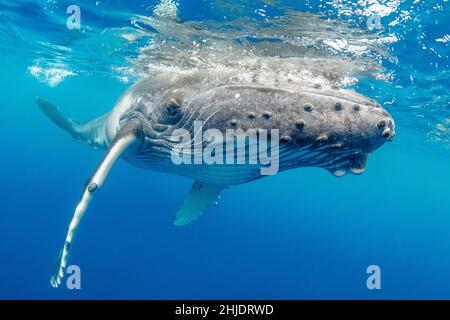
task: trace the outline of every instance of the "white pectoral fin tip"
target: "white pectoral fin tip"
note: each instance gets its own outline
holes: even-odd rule
[[[178,227],[185,226],[198,219],[198,218],[208,206],[212,206],[216,204],[224,187],[216,185],[208,184],[196,181],[186,197],[186,198],[173,220],[173,225]]]
[[[52,287],[57,288],[58,288],[61,282],[61,279],[64,275],[64,273],[61,266],[62,262],[62,258],[63,250],[61,250],[55,265],[54,270],[51,277],[50,283]]]

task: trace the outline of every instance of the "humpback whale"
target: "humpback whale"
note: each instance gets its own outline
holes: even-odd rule
[[[225,135],[228,130],[278,130],[279,172],[302,167],[320,167],[339,177],[348,173],[363,174],[369,155],[388,141],[392,141],[395,135],[395,124],[390,114],[374,100],[350,90],[316,83],[286,83],[278,86],[252,81],[250,77],[239,77],[239,70],[197,71],[181,73],[174,78],[161,75],[139,81],[122,95],[111,112],[87,123],[82,123],[67,117],[55,106],[39,97],[36,102],[44,114],[78,141],[97,148],[105,149],[105,155],[86,183],[72,219],[51,280],[52,287],[59,286],[66,270],[74,236],[91,200],[103,184],[114,163],[120,158],[140,168],[180,175],[194,180],[192,188],[175,216],[173,223],[177,226],[184,226],[195,220],[210,205],[215,203],[225,188],[262,178],[261,164],[207,164],[203,163],[175,164],[172,158],[173,150],[180,144],[173,137],[176,132],[183,129],[195,136],[194,123],[201,121],[204,130],[212,129]],[[273,142],[265,147],[271,150]]]

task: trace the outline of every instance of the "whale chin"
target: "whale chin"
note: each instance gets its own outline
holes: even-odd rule
[[[361,175],[365,172],[368,160],[370,154],[353,150],[346,153],[350,155],[344,156],[334,155],[333,160],[325,164],[320,165],[318,166],[330,172],[333,176],[338,177],[343,177],[349,174],[357,175]]]
[[[350,173],[354,175],[360,175],[364,173],[365,171],[365,167],[360,167],[362,168],[341,169],[338,169],[333,171],[329,170],[332,175],[338,178],[343,177]]]

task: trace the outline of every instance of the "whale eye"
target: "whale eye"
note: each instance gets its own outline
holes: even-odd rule
[[[181,108],[181,101],[177,100],[179,99],[172,98],[170,99],[169,99],[165,106],[166,111],[171,115],[175,115],[178,114]]]
[[[171,97],[167,100],[160,106],[161,110],[156,120],[158,124],[165,126],[166,125],[174,125],[178,123],[181,119],[183,115],[182,100],[175,97]]]

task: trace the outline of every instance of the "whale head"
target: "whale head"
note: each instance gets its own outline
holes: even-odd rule
[[[318,85],[297,90],[288,90],[267,86],[237,85],[227,85],[213,88],[185,100],[179,96],[176,105],[181,106],[184,114],[180,123],[185,127],[194,120],[203,121],[203,130],[214,129],[224,132],[233,129],[278,130],[279,134],[280,160],[280,169],[285,170],[298,167],[318,167],[326,169],[336,176],[342,176],[349,172],[359,174],[364,172],[368,156],[388,141],[392,141],[395,135],[395,124],[390,114],[375,101],[353,91],[335,88],[325,89]]]

